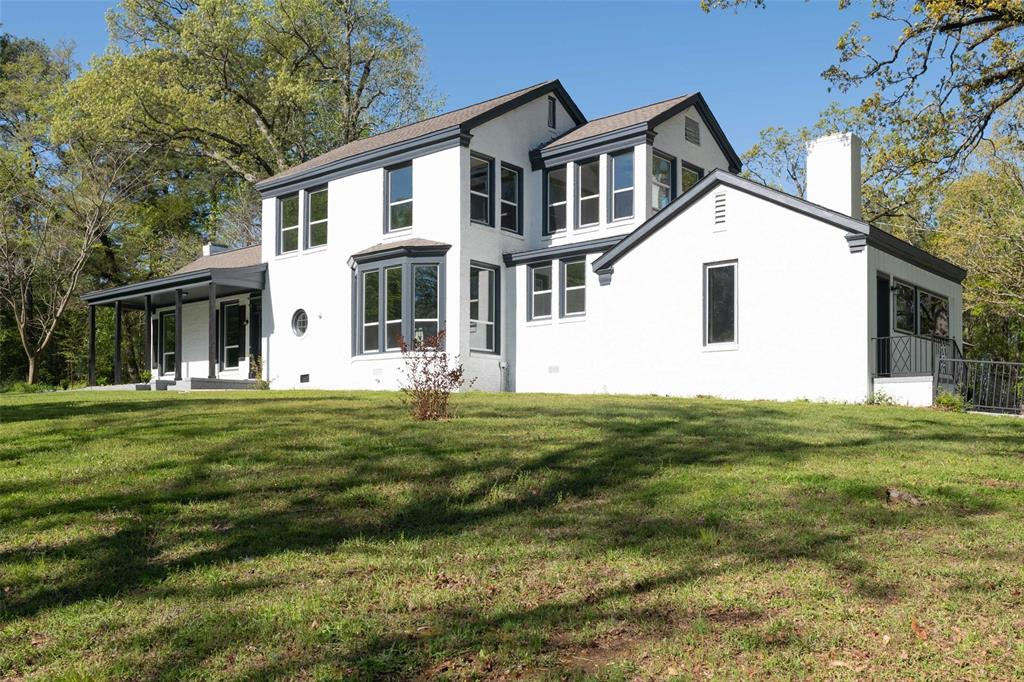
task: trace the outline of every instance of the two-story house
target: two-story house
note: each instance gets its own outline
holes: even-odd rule
[[[401,343],[425,340],[444,330],[447,349],[460,357],[477,390],[705,394],[744,398],[861,400],[880,385],[910,403],[930,399],[932,365],[925,360],[956,346],[961,333],[963,271],[860,220],[860,148],[854,136],[840,135],[816,141],[808,152],[808,197],[797,198],[740,177],[740,160],[699,92],[588,121],[558,81],[549,81],[340,147],[256,184],[263,198],[263,244],[231,251],[208,245],[202,257],[169,277],[86,294],[89,304],[145,309],[147,344],[156,387],[216,387],[247,380],[257,363],[274,388],[396,388],[402,376]],[[904,354],[926,359],[903,367]]]

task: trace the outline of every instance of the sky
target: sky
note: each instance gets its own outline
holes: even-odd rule
[[[769,126],[796,127],[813,124],[830,101],[853,102],[856,95],[831,92],[820,74],[836,60],[835,43],[854,19],[866,19],[867,7],[861,4],[839,12],[836,0],[775,0],[767,8],[703,13],[696,1],[626,2],[584,2],[393,0],[391,10],[417,28],[424,42],[428,80],[450,110],[552,78],[559,78],[586,116],[591,119],[700,90],[736,150],[741,154],[757,140],[759,131]],[[45,40],[74,42],[77,60],[83,64],[107,47],[105,12],[115,3],[111,0],[0,0],[0,31]]]

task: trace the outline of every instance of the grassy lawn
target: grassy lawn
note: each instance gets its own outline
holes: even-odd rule
[[[1024,420],[895,408],[639,398],[475,394],[458,398],[459,418],[449,423],[413,423],[391,393],[55,394],[0,397],[0,678],[406,678],[730,678],[754,676],[849,678],[1021,678],[1024,674]],[[924,507],[886,505],[885,486],[895,486],[926,499]]]

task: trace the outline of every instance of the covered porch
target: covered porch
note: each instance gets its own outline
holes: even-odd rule
[[[101,306],[113,307],[114,329],[113,384],[118,387],[124,383],[122,346],[125,310],[142,310],[143,366],[150,375],[149,386],[156,389],[223,388],[241,388],[253,385],[262,354],[262,298],[266,277],[266,263],[235,267],[187,267],[167,277],[91,292],[81,297],[88,305],[88,384],[96,386],[96,307]],[[217,261],[219,253],[198,260],[193,265],[204,265],[204,260]]]

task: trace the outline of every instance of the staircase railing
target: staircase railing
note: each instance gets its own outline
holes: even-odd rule
[[[942,393],[958,394],[962,397],[970,410],[1014,414],[1024,414],[1024,363],[1007,362],[946,357],[938,360],[934,377],[933,389],[936,398]]]

